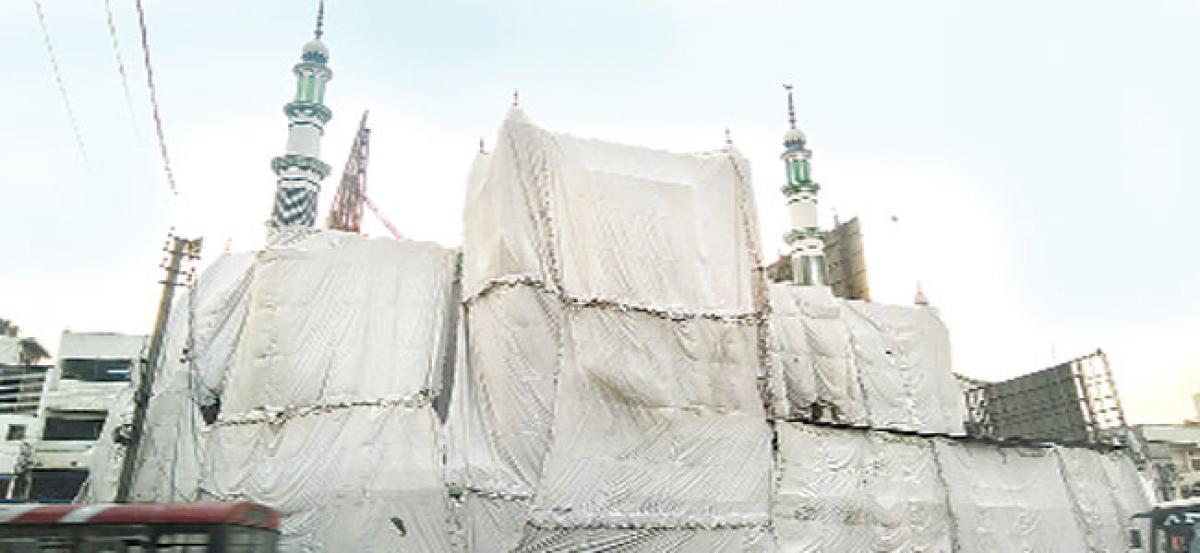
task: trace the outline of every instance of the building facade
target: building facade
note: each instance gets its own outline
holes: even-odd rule
[[[38,412],[45,379],[52,366],[39,364],[0,363],[0,432],[4,439],[0,443],[0,498],[7,499],[24,496],[28,486],[22,486],[16,475],[24,473],[32,456],[31,439],[38,426]]]
[[[1134,431],[1142,445],[1142,449],[1145,459],[1147,472],[1154,478],[1156,498],[1161,501],[1169,501],[1194,497],[1200,497],[1200,424],[1147,424],[1134,426]]]
[[[127,387],[143,353],[146,342],[146,336],[111,333],[77,333],[68,331],[63,333],[59,346],[57,361],[47,373],[39,407],[33,425],[27,436],[29,459],[24,461],[26,473],[18,472],[18,477],[28,477],[28,498],[34,500],[68,500],[74,497],[87,476],[95,443],[111,409],[129,407],[113,405],[119,393]]]

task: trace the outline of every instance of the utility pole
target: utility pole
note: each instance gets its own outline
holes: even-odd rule
[[[134,413],[127,435],[127,445],[120,472],[116,497],[116,502],[128,502],[133,473],[137,460],[139,446],[144,433],[145,420],[149,401],[152,392],[154,376],[158,372],[162,345],[176,286],[180,286],[179,276],[187,272],[187,281],[191,280],[191,272],[182,269],[185,260],[189,261],[198,260],[203,239],[186,239],[172,234],[169,242],[163,249],[169,255],[161,266],[165,269],[165,278],[160,282],[163,286],[160,302],[147,354],[139,363],[137,387],[134,397]]]

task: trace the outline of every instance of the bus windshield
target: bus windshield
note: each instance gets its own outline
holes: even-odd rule
[[[1156,551],[1167,553],[1200,553],[1200,507],[1195,511],[1176,511],[1164,513],[1161,518],[1155,521],[1154,536]]]

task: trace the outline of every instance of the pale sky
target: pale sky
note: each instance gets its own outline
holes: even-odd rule
[[[370,109],[373,130],[369,196],[408,237],[459,245],[464,179],[480,135],[490,143],[515,87],[530,117],[550,130],[684,152],[717,148],[726,126],[753,166],[766,256],[775,258],[787,227],[779,153],[786,120],[782,81],[796,84],[799,122],[809,139],[824,218],[862,216],[874,299],[910,303],[918,278],[952,330],[955,370],[979,378],[1001,380],[1101,348],[1108,351],[1131,422],[1176,422],[1195,415],[1190,397],[1200,389],[1200,258],[1190,245],[1200,233],[1200,171],[1185,153],[1200,151],[1199,2],[716,1],[653,0],[393,3],[329,0],[326,35],[334,76],[326,99],[335,116],[327,131],[324,159],[335,168],[321,199],[329,203],[362,109]],[[286,128],[282,107],[295,89],[290,69],[311,34],[315,0],[145,0],[163,124],[181,194],[170,198],[155,143],[133,0],[111,0],[132,102],[126,102],[101,0],[41,0],[88,161],[80,154],[43,44],[33,0],[0,1],[0,43],[4,48],[4,132],[0,132],[0,252],[0,317],[14,320],[54,352],[62,329],[149,332],[158,295],[160,248],[169,227],[206,237],[206,261],[216,257],[230,238],[236,251],[260,246],[275,184],[268,161],[283,150]],[[387,233],[368,213],[367,233]]]

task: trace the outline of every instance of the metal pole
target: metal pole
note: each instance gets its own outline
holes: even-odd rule
[[[172,235],[170,247],[166,249],[169,255],[164,268],[166,272],[159,306],[147,355],[139,362],[139,377],[134,397],[134,411],[128,438],[128,443],[122,463],[115,501],[120,502],[128,502],[133,473],[136,464],[140,442],[143,435],[144,425],[154,377],[158,369],[164,335],[174,294],[184,259],[194,259],[198,257],[202,239],[191,240]]]

